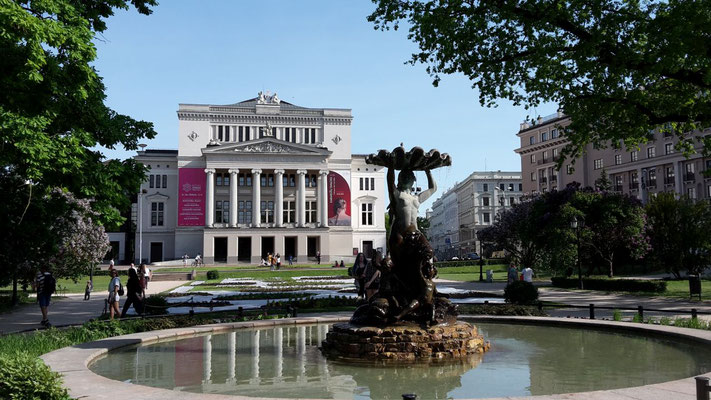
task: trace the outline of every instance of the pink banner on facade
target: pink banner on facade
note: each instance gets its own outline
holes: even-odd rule
[[[203,168],[180,168],[179,173],[178,212],[178,226],[204,226],[205,222],[205,211],[206,175]]]
[[[351,178],[349,172],[343,172],[349,176],[345,177],[338,173],[331,170],[327,177],[328,222],[329,226],[351,226],[351,195],[348,180]]]

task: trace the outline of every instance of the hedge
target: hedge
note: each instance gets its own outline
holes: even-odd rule
[[[435,267],[439,268],[446,267],[456,267],[469,266],[473,265],[475,266],[479,264],[479,260],[460,260],[456,261],[441,261],[435,262]],[[494,259],[485,259],[484,265],[498,265],[506,263],[505,259],[498,258]]]
[[[623,279],[603,279],[583,278],[583,289],[618,292],[636,292],[659,293],[664,293],[667,288],[667,282],[660,280],[645,280]],[[553,286],[563,288],[578,288],[578,279],[559,277],[553,277],[551,280]]]
[[[538,290],[532,283],[524,281],[514,281],[506,286],[504,290],[504,297],[506,302],[508,303],[520,305],[530,305],[535,303],[538,299],[539,295]]]
[[[66,389],[62,387],[62,381],[59,373],[54,372],[38,358],[26,354],[14,355],[0,354],[0,398],[11,400],[37,399],[48,400],[69,400],[70,398]]]

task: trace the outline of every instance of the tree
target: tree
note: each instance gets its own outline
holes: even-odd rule
[[[583,214],[585,223],[584,230],[586,239],[583,243],[583,247],[589,250],[607,263],[609,277],[614,277],[614,259],[618,251],[626,251],[633,258],[639,259],[649,251],[649,239],[646,234],[646,217],[640,201],[630,196],[611,192],[577,191],[571,200],[571,206]]]
[[[114,228],[122,222],[120,211],[130,206],[126,192],[136,192],[144,176],[144,167],[132,160],[106,160],[101,149],[121,146],[129,150],[136,150],[139,139],[155,137],[152,123],[135,120],[112,110],[105,105],[105,88],[92,63],[97,55],[92,40],[106,29],[105,19],[112,15],[116,8],[125,9],[132,5],[142,14],[150,14],[156,0],[44,0],[40,1],[16,0],[3,2],[0,13],[0,68],[3,72],[0,76],[0,161],[6,170],[31,184],[24,187],[29,191],[35,185],[65,188],[79,197],[93,199],[91,205],[101,223]]]
[[[572,122],[564,131],[570,142],[560,159],[579,157],[587,143],[634,146],[647,141],[651,129],[659,128],[676,134],[683,149],[690,153],[694,140],[703,140],[706,154],[711,150],[711,137],[701,138],[683,134],[711,125],[711,54],[708,37],[711,29],[711,2],[672,0],[666,1],[574,0],[563,2],[551,0],[373,0],[378,6],[368,19],[380,30],[397,29],[402,21],[409,25],[409,38],[419,46],[419,51],[411,56],[410,64],[425,64],[435,87],[445,74],[464,74],[478,91],[480,104],[492,108],[500,98],[528,108],[555,101]]]
[[[428,231],[430,227],[430,220],[427,218],[418,216],[417,219],[417,228],[423,235],[429,239]]]
[[[655,197],[651,198],[646,208],[652,247],[650,261],[658,267],[663,268],[677,277],[681,277],[681,271],[686,271],[690,274],[696,274],[702,272],[704,268],[711,263],[711,238],[708,234],[711,230],[711,208],[707,202],[694,202],[686,197],[677,200],[673,193],[660,193]]]
[[[608,191],[612,190],[612,181],[610,180],[605,168],[603,167],[602,172],[601,170],[600,176],[595,182],[595,187],[597,190],[604,191]]]
[[[36,272],[42,265],[50,266],[54,275],[58,277],[77,278],[90,272],[109,249],[109,241],[103,227],[97,223],[97,213],[92,210],[88,200],[78,199],[70,193],[60,189],[48,190],[38,185],[30,185],[14,175],[4,172],[0,176],[0,189],[4,194],[0,199],[0,208],[4,213],[0,221],[0,229],[5,233],[0,245],[0,264],[3,272],[0,276],[0,285],[13,284],[13,305],[17,302],[17,282],[29,282],[33,280]],[[31,195],[33,200],[29,201]]]

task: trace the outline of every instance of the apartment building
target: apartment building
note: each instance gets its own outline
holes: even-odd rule
[[[711,179],[703,172],[711,168],[711,158],[702,156],[702,143],[695,143],[697,152],[687,158],[676,150],[677,137],[659,132],[651,132],[651,141],[636,148],[629,148],[622,146],[618,149],[611,146],[601,149],[596,149],[591,145],[586,146],[584,154],[576,160],[565,160],[560,169],[555,168],[563,147],[568,143],[561,130],[570,123],[570,118],[560,113],[537,119],[534,123],[523,122],[517,135],[520,139],[520,147],[514,151],[521,156],[521,166],[523,181],[523,191],[527,193],[537,193],[563,188],[568,184],[574,182],[580,183],[583,187],[593,187],[604,168],[613,184],[613,190],[635,196],[645,203],[651,195],[661,192],[674,192],[680,195],[686,195],[693,199],[711,199]],[[711,134],[711,128],[693,134],[698,136]]]
[[[476,235],[478,231],[492,225],[497,214],[519,202],[524,192],[520,172],[485,171],[471,173],[467,178],[444,193],[433,205],[430,223],[430,235],[435,253],[439,260],[449,259],[454,256],[461,257],[474,252],[481,252],[481,247]]]

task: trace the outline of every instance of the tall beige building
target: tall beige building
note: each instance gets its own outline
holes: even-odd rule
[[[612,147],[597,150],[591,145],[587,146],[582,157],[575,160],[565,160],[560,170],[556,170],[556,164],[563,148],[568,142],[561,133],[562,129],[570,123],[570,118],[560,113],[537,119],[534,123],[523,122],[517,135],[520,139],[520,147],[514,151],[520,155],[524,193],[538,193],[563,188],[568,184],[574,182],[580,183],[583,187],[593,187],[603,169],[608,173],[613,186],[613,190],[635,196],[645,203],[651,195],[661,192],[674,192],[680,195],[686,195],[693,199],[711,199],[711,177],[705,176],[703,171],[711,169],[711,158],[702,156],[702,143],[696,143],[696,153],[687,158],[674,148],[679,139],[671,135],[654,132],[650,141],[638,148],[627,148],[623,145],[619,150]],[[711,128],[694,134],[699,136],[711,134]]]

